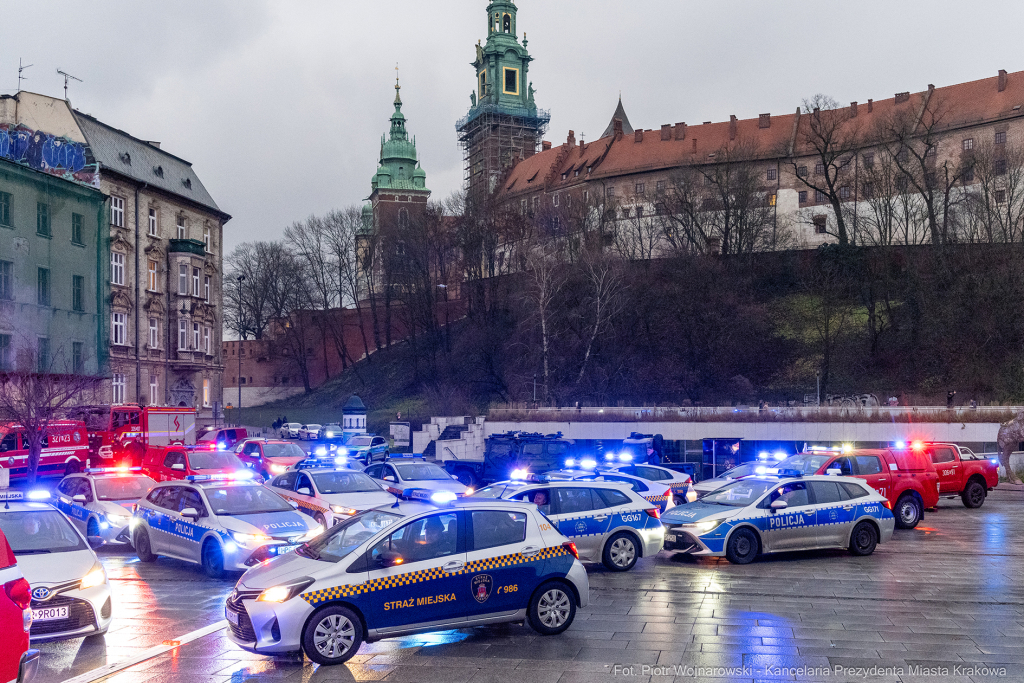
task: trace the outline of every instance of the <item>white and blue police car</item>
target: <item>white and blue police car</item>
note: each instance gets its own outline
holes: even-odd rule
[[[297,512],[294,505],[264,486],[247,481],[213,475],[192,475],[181,481],[166,482],[156,486],[137,505],[131,521],[132,543],[141,562],[152,562],[162,555],[200,564],[208,576],[219,578],[227,570],[243,570],[271,558],[284,554],[323,533],[324,527],[307,516]]]
[[[878,544],[892,538],[895,522],[887,500],[860,479],[827,475],[802,476],[798,470],[767,469],[767,474],[744,478],[725,485],[696,502],[676,507],[661,518],[665,527],[665,550],[699,556],[724,556],[732,563],[747,564],[761,554],[813,549],[848,548],[854,555],[870,555]]]
[[[613,481],[627,484],[644,499],[658,506],[660,512],[664,513],[675,505],[673,492],[667,482],[656,482],[635,475],[608,469],[597,469],[597,462],[592,459],[583,459],[578,461],[574,459],[570,459],[565,462],[566,468],[542,473],[539,477],[552,481]]]
[[[329,528],[343,519],[364,510],[394,503],[398,499],[363,472],[343,468],[321,467],[310,467],[284,473],[273,478],[267,485],[284,498],[297,504],[300,511],[306,513],[325,528]]]
[[[459,497],[471,495],[474,489],[465,486],[455,477],[436,464],[417,458],[392,458],[386,462],[371,464],[363,472],[379,483],[390,493],[402,499],[426,502],[439,502],[433,499],[435,494],[442,493],[440,500],[446,500],[449,492]]]
[[[575,542],[582,562],[599,562],[612,571],[626,571],[633,568],[640,557],[656,555],[662,549],[664,533],[659,508],[634,491],[628,483],[601,481],[565,481],[545,483],[512,480],[493,484],[482,489],[473,496],[483,498],[499,498],[534,503],[561,533]]]
[[[677,505],[695,501],[697,497],[690,475],[661,466],[642,463],[640,464],[619,464],[606,466],[607,471],[635,476],[648,481],[665,484],[670,488],[673,498],[673,502]]]
[[[130,542],[129,524],[134,505],[156,485],[156,481],[141,473],[141,468],[116,467],[87,469],[84,473],[66,476],[56,487],[54,503],[86,537],[98,537],[108,544],[126,544]]]
[[[0,488],[0,528],[14,552],[18,565],[31,588],[31,607],[33,619],[29,635],[31,641],[47,641],[101,635],[108,631],[112,618],[111,588],[105,570],[92,547],[102,545],[102,540],[97,537],[87,539],[50,501],[50,494],[45,491],[30,491],[26,493]]]
[[[438,507],[406,502],[362,512],[342,521],[320,537],[292,552],[244,573],[225,605],[230,639],[247,651],[268,655],[302,651],[317,664],[341,664],[356,654],[362,643],[408,634],[501,623],[528,621],[542,635],[560,634],[572,624],[577,608],[588,605],[589,582],[574,545],[532,505],[502,500],[463,499]]]

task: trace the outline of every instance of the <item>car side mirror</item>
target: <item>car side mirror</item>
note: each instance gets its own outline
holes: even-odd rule
[[[827,470],[826,469],[826,474],[832,476],[841,476],[842,474],[842,470],[837,468],[831,468]]]
[[[772,502],[770,507],[773,512],[775,512],[786,509],[788,507],[788,503],[784,500],[779,500]]]
[[[301,495],[304,495],[311,496],[312,494],[311,490],[308,488],[304,487],[299,489],[296,492]]]
[[[379,567],[388,568],[398,566],[404,563],[404,560],[399,553],[392,551],[388,551],[380,554],[376,560]]]
[[[172,465],[170,469],[174,470],[175,471],[185,471],[185,465],[180,463],[177,463]]]
[[[386,475],[383,479],[384,481],[395,482],[396,480],[394,476],[390,475]]]
[[[77,503],[85,503],[89,502],[87,496],[83,494],[78,494],[73,497],[73,501]]]
[[[201,516],[199,511],[194,508],[190,507],[185,509],[180,512],[181,516],[193,519],[197,519]]]
[[[90,547],[94,549],[98,548],[106,544],[103,538],[99,536],[90,536],[86,538]]]
[[[300,507],[299,506],[298,502],[290,500],[289,501],[290,505],[295,509],[297,509]]]

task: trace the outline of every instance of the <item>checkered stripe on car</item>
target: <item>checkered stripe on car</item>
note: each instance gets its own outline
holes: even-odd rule
[[[280,494],[285,498],[296,503],[300,508],[324,513],[329,512],[328,508],[319,506],[305,500],[295,497],[289,496],[285,494]]]
[[[669,499],[669,495],[665,495],[655,496],[644,496],[644,499],[650,502],[654,503],[658,503],[666,501]]]
[[[375,592],[401,586],[412,585],[444,577],[529,563],[569,554],[568,550],[560,545],[543,549],[535,555],[525,556],[519,553],[483,559],[468,563],[464,568],[456,572],[444,572],[441,567],[434,567],[405,574],[389,576],[359,584],[338,586],[302,594],[302,598],[308,603],[314,606],[333,600]]]

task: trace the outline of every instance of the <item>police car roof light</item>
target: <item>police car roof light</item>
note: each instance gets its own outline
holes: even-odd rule
[[[895,442],[895,448],[898,450],[905,450],[907,447],[907,443],[904,441],[899,441]]]
[[[777,476],[786,477],[799,478],[803,476],[803,472],[797,469],[783,468],[773,468],[777,474]]]
[[[530,476],[530,472],[528,470],[520,468],[512,471],[510,477],[513,480],[525,480]]]
[[[453,502],[457,499],[457,495],[455,493],[448,491],[439,491],[430,495],[430,501],[438,505],[449,504]]]
[[[596,460],[590,458],[586,458],[581,460],[579,464],[582,469],[594,469],[597,465]]]
[[[131,472],[142,472],[142,467],[134,467],[120,466],[118,467],[92,468],[88,468],[84,470],[84,474],[121,474]]]
[[[49,500],[51,496],[49,492],[44,490],[33,490],[28,492],[25,496],[28,500],[38,501],[41,500]]]
[[[570,458],[564,462],[566,468],[573,468],[576,464],[574,459]]]

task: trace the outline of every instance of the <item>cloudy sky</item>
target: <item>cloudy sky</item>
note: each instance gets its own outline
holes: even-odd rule
[[[29,4],[0,0],[0,92],[15,92],[19,57],[32,64],[23,88],[59,97],[64,89],[57,67],[84,79],[69,91],[74,106],[140,138],[161,141],[165,149],[190,161],[223,210],[235,216],[226,229],[227,248],[250,239],[275,239],[291,221],[361,201],[366,195],[392,108],[395,65],[400,64],[405,108],[435,199],[460,188],[463,171],[453,123],[466,112],[474,82],[474,43],[486,37],[486,0],[171,0],[33,1]],[[664,123],[715,121],[794,111],[803,99],[822,91],[843,102],[892,97],[895,92],[956,83],[1024,69],[1019,40],[1024,4],[1010,0],[860,0],[851,3],[814,0],[636,0],[520,0],[518,28],[528,34],[538,104],[553,114],[548,139],[562,143],[569,128],[591,141],[605,129],[620,92],[634,127],[655,128]]]

